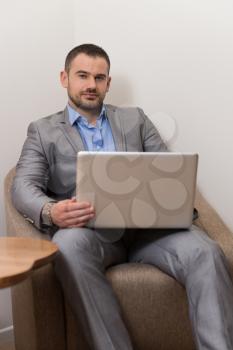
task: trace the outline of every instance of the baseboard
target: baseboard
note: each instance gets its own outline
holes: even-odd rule
[[[14,339],[13,326],[11,326],[6,328],[0,329],[0,345],[3,344],[13,342]]]

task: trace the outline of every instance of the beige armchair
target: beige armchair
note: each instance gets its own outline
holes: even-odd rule
[[[186,295],[185,290],[179,283],[156,268],[148,265],[136,264],[123,264],[108,269],[107,276],[121,304],[123,315],[136,350],[188,350],[195,349],[193,341],[189,319]],[[12,288],[13,316],[16,350],[90,350],[84,339],[79,325],[73,316],[69,306],[64,299],[61,289],[55,277],[52,265],[50,264],[34,272],[30,278]],[[196,206],[199,212],[199,219],[195,222],[204,229],[208,235],[218,242],[227,257],[233,277],[233,236],[214,210],[207,203],[199,192],[196,199]],[[37,230],[20,215],[12,205],[10,197],[10,189],[14,172],[13,168],[5,178],[5,200],[7,231],[8,235],[19,236],[32,236],[39,239],[47,237]]]

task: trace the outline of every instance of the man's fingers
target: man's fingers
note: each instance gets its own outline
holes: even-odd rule
[[[69,212],[72,211],[77,210],[90,208],[91,206],[92,205],[88,202],[82,202],[72,201],[74,202],[69,201],[68,203],[65,203],[65,211]]]
[[[88,222],[85,222],[75,225],[68,226],[68,228],[79,228],[84,227],[87,223]]]
[[[54,224],[55,224],[60,227],[67,227],[79,225],[76,227],[81,227],[85,225],[87,221],[94,217],[94,209],[89,202],[77,202],[75,198],[72,198],[72,199],[61,201],[55,204],[54,205],[51,210],[51,216]]]
[[[65,223],[70,226],[71,225],[77,225],[81,223],[86,223],[86,222],[94,217],[94,214],[87,214],[89,215],[85,215],[81,217],[78,217],[65,220]]]
[[[81,218],[84,216],[86,216],[94,214],[94,209],[92,208],[86,208],[88,209],[84,209],[69,211],[65,213],[64,218],[66,220],[78,218],[82,219]]]

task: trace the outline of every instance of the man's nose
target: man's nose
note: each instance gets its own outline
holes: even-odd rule
[[[91,75],[88,80],[88,84],[87,88],[90,89],[95,89],[96,87],[96,82],[95,77],[91,77]]]

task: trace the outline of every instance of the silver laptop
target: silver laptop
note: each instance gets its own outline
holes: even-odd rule
[[[95,218],[89,221],[88,226],[94,228],[188,228],[192,223],[193,209],[195,196],[198,155],[193,153],[147,152],[82,152],[77,153],[77,199],[81,201],[88,201],[92,203],[96,213]]]

